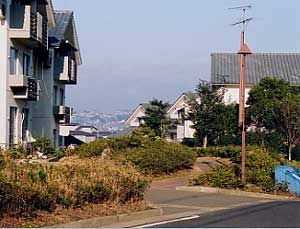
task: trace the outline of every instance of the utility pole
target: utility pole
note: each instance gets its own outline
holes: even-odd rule
[[[253,53],[251,51],[245,42],[245,31],[249,22],[254,19],[252,18],[245,18],[246,12],[246,10],[251,8],[251,5],[246,5],[248,6],[244,6],[231,8],[228,9],[242,10],[243,14],[243,16],[242,20],[236,23],[232,24],[232,26],[241,25],[241,38],[240,49],[238,53],[239,55],[240,53],[240,71],[239,104],[239,116],[238,125],[241,130],[242,134],[242,151],[241,172],[241,179],[242,183],[245,183],[246,179],[246,173],[245,169],[246,161],[246,146],[245,113],[245,93],[246,71],[246,56]]]

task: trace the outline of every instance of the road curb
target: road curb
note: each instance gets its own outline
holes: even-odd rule
[[[250,192],[244,191],[232,190],[216,188],[211,187],[199,186],[180,186],[176,187],[176,190],[181,191],[197,192],[212,193],[219,193],[223,194],[241,196],[252,197],[269,199],[276,200],[299,200],[298,198],[294,197],[282,196],[269,194],[259,193]]]
[[[93,218],[69,223],[52,226],[48,227],[49,228],[94,228],[105,227],[114,224],[122,223],[132,221],[139,220],[144,218],[146,219],[152,217],[160,216],[164,213],[163,212],[161,208],[157,208],[149,210],[140,212],[135,212],[117,215],[112,216],[98,217]]]

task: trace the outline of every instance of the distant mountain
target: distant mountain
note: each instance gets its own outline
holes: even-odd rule
[[[108,112],[86,111],[80,112],[73,114],[72,121],[74,123],[79,123],[82,125],[91,125],[96,127],[101,131],[110,131],[117,132],[124,129],[124,123],[130,115],[131,111],[127,110],[120,110],[122,111]]]

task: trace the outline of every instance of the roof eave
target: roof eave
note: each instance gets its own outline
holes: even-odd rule
[[[53,7],[52,0],[47,0],[47,4],[46,8],[48,20],[48,24],[50,28],[54,28],[56,26],[56,22],[55,20]]]

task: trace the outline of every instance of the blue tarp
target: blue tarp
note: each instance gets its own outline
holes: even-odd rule
[[[293,167],[293,166],[288,165],[285,165],[281,166],[277,166],[275,170],[275,180],[277,185],[284,184],[286,184],[289,190],[290,191],[294,193],[299,197],[300,195],[300,171]]]

